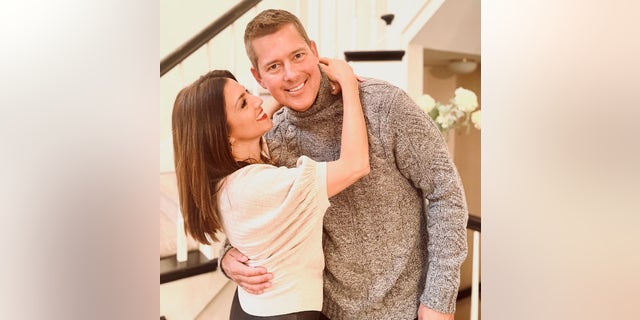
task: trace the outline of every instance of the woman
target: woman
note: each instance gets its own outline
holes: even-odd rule
[[[321,67],[331,79],[340,85],[344,102],[344,114],[340,159],[330,162],[317,162],[305,156],[299,157],[296,168],[277,167],[272,164],[263,136],[272,126],[271,117],[273,110],[262,110],[262,99],[248,93],[230,73],[221,71],[210,72],[180,92],[175,101],[172,122],[175,162],[181,208],[187,232],[197,241],[207,244],[217,240],[215,232],[224,231],[231,244],[250,258],[249,265],[264,266],[275,275],[271,286],[260,295],[253,295],[239,288],[232,306],[231,319],[318,319],[322,308],[322,277],[324,265],[322,250],[322,220],[329,203],[328,198],[342,191],[369,172],[368,139],[358,89],[358,80],[347,63],[338,60],[320,59]]]

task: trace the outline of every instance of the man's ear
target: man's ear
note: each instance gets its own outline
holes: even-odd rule
[[[319,57],[317,49],[316,44],[313,40],[310,40],[310,48],[315,56],[318,57]]]
[[[250,71],[255,79],[260,85],[262,88],[267,89],[265,85],[263,84],[262,79],[258,70],[257,70],[253,67],[251,67]]]

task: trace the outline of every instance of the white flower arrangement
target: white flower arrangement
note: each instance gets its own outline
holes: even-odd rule
[[[462,127],[466,127],[466,132],[469,133],[471,122],[476,129],[481,130],[481,110],[476,110],[479,106],[476,95],[473,91],[460,87],[455,90],[455,97],[451,99],[449,104],[443,104],[434,100],[430,95],[425,94],[417,98],[416,102],[420,108],[432,118],[442,133],[446,136],[450,129],[457,129]]]

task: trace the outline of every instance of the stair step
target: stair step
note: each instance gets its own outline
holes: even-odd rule
[[[209,272],[212,272],[216,270],[218,265],[218,260],[217,258],[210,260],[205,257],[199,250],[188,251],[188,257],[186,262],[178,262],[175,255],[160,259],[160,284],[178,280],[189,277]]]

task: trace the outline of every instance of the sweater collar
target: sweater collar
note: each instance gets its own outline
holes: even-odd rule
[[[319,91],[313,104],[306,111],[300,112],[287,108],[286,111],[293,119],[302,119],[306,118],[311,117],[326,109],[330,106],[334,104],[334,102],[341,98],[341,94],[335,95],[331,94],[331,87],[330,82],[326,74],[320,69],[321,79],[319,87]]]

